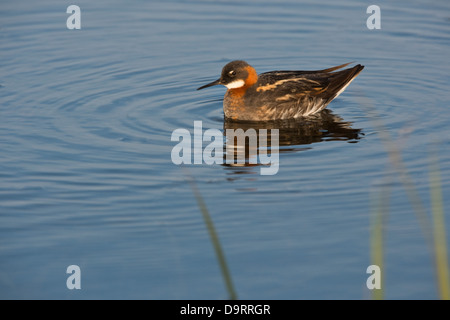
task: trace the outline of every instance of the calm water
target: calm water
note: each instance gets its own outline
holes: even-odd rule
[[[186,179],[193,177],[208,208],[226,257],[239,299],[368,299],[371,293],[366,286],[366,269],[370,264],[370,221],[374,198],[384,189],[390,193],[385,242],[385,292],[388,299],[438,299],[431,254],[397,172],[392,168],[380,133],[389,134],[398,151],[426,209],[430,211],[429,178],[429,155],[438,155],[448,232],[450,224],[450,172],[449,109],[450,3],[446,1],[381,1],[381,31],[366,28],[367,6],[359,1],[245,1],[76,1],[81,10],[81,30],[66,29],[67,9],[71,1],[2,1],[0,14],[0,299],[107,299],[223,299],[228,297],[210,238],[192,190]],[[207,165],[176,166],[171,162],[172,132],[179,127],[193,131],[194,121],[202,121],[204,130],[234,127],[223,122],[222,99],[225,89],[221,86],[200,91],[194,89],[217,78],[223,65],[234,59],[245,59],[260,72],[282,69],[320,69],[352,61],[365,65],[365,69],[340,97],[329,105],[331,120],[288,127],[282,132],[278,174],[263,177],[258,167]],[[66,267],[74,264],[81,267],[81,290],[66,289]]]

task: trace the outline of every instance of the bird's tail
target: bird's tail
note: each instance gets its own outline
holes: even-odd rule
[[[351,68],[336,72],[332,73],[330,76],[330,82],[328,90],[331,94],[330,98],[333,99],[340,95],[346,88],[356,77],[365,67],[359,64]],[[342,67],[348,65],[348,64],[340,66],[328,69],[328,70]]]

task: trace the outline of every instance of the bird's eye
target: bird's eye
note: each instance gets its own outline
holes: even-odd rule
[[[236,76],[236,71],[234,70],[230,70],[232,71],[228,71],[230,72],[228,73],[230,77],[232,77]]]

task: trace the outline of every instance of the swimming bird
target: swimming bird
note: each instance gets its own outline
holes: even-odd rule
[[[349,63],[326,69],[313,71],[274,71],[258,74],[254,68],[246,62],[241,60],[235,60],[225,65],[222,70],[221,77],[217,80],[198,88],[198,90],[217,85],[224,85],[227,89],[223,102],[224,116],[228,119],[242,121],[258,121],[281,120],[311,116],[321,111],[334,99],[341,94],[362,70],[365,67],[359,64],[351,68],[336,71],[349,65]]]

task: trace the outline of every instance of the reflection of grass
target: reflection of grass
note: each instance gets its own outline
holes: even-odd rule
[[[445,226],[442,193],[438,166],[437,155],[434,159],[432,167],[430,169],[430,182],[432,219],[431,223],[427,215],[427,211],[420,198],[419,193],[414,183],[407,170],[398,147],[390,136],[388,131],[377,114],[374,106],[369,99],[360,98],[366,101],[361,101],[360,105],[365,107],[378,132],[379,137],[386,148],[390,162],[397,173],[404,188],[421,227],[425,239],[431,251],[436,269],[436,274],[437,284],[439,288],[439,297],[446,300],[450,299],[447,251],[446,244]],[[380,204],[377,204],[372,225],[371,255],[373,264],[379,263],[383,280],[385,271],[382,269],[383,259],[383,229],[384,217],[387,212],[387,208],[382,207],[386,201],[388,192],[382,190],[383,196],[380,197]],[[382,299],[384,295],[383,286],[381,290],[374,290],[373,299]]]
[[[237,296],[234,288],[229,270],[226,261],[224,254],[221,247],[219,239],[215,230],[213,222],[211,218],[208,210],[193,178],[188,178],[191,187],[195,196],[198,205],[202,213],[204,221],[208,230],[219,264],[229,297],[230,300],[236,300]]]

